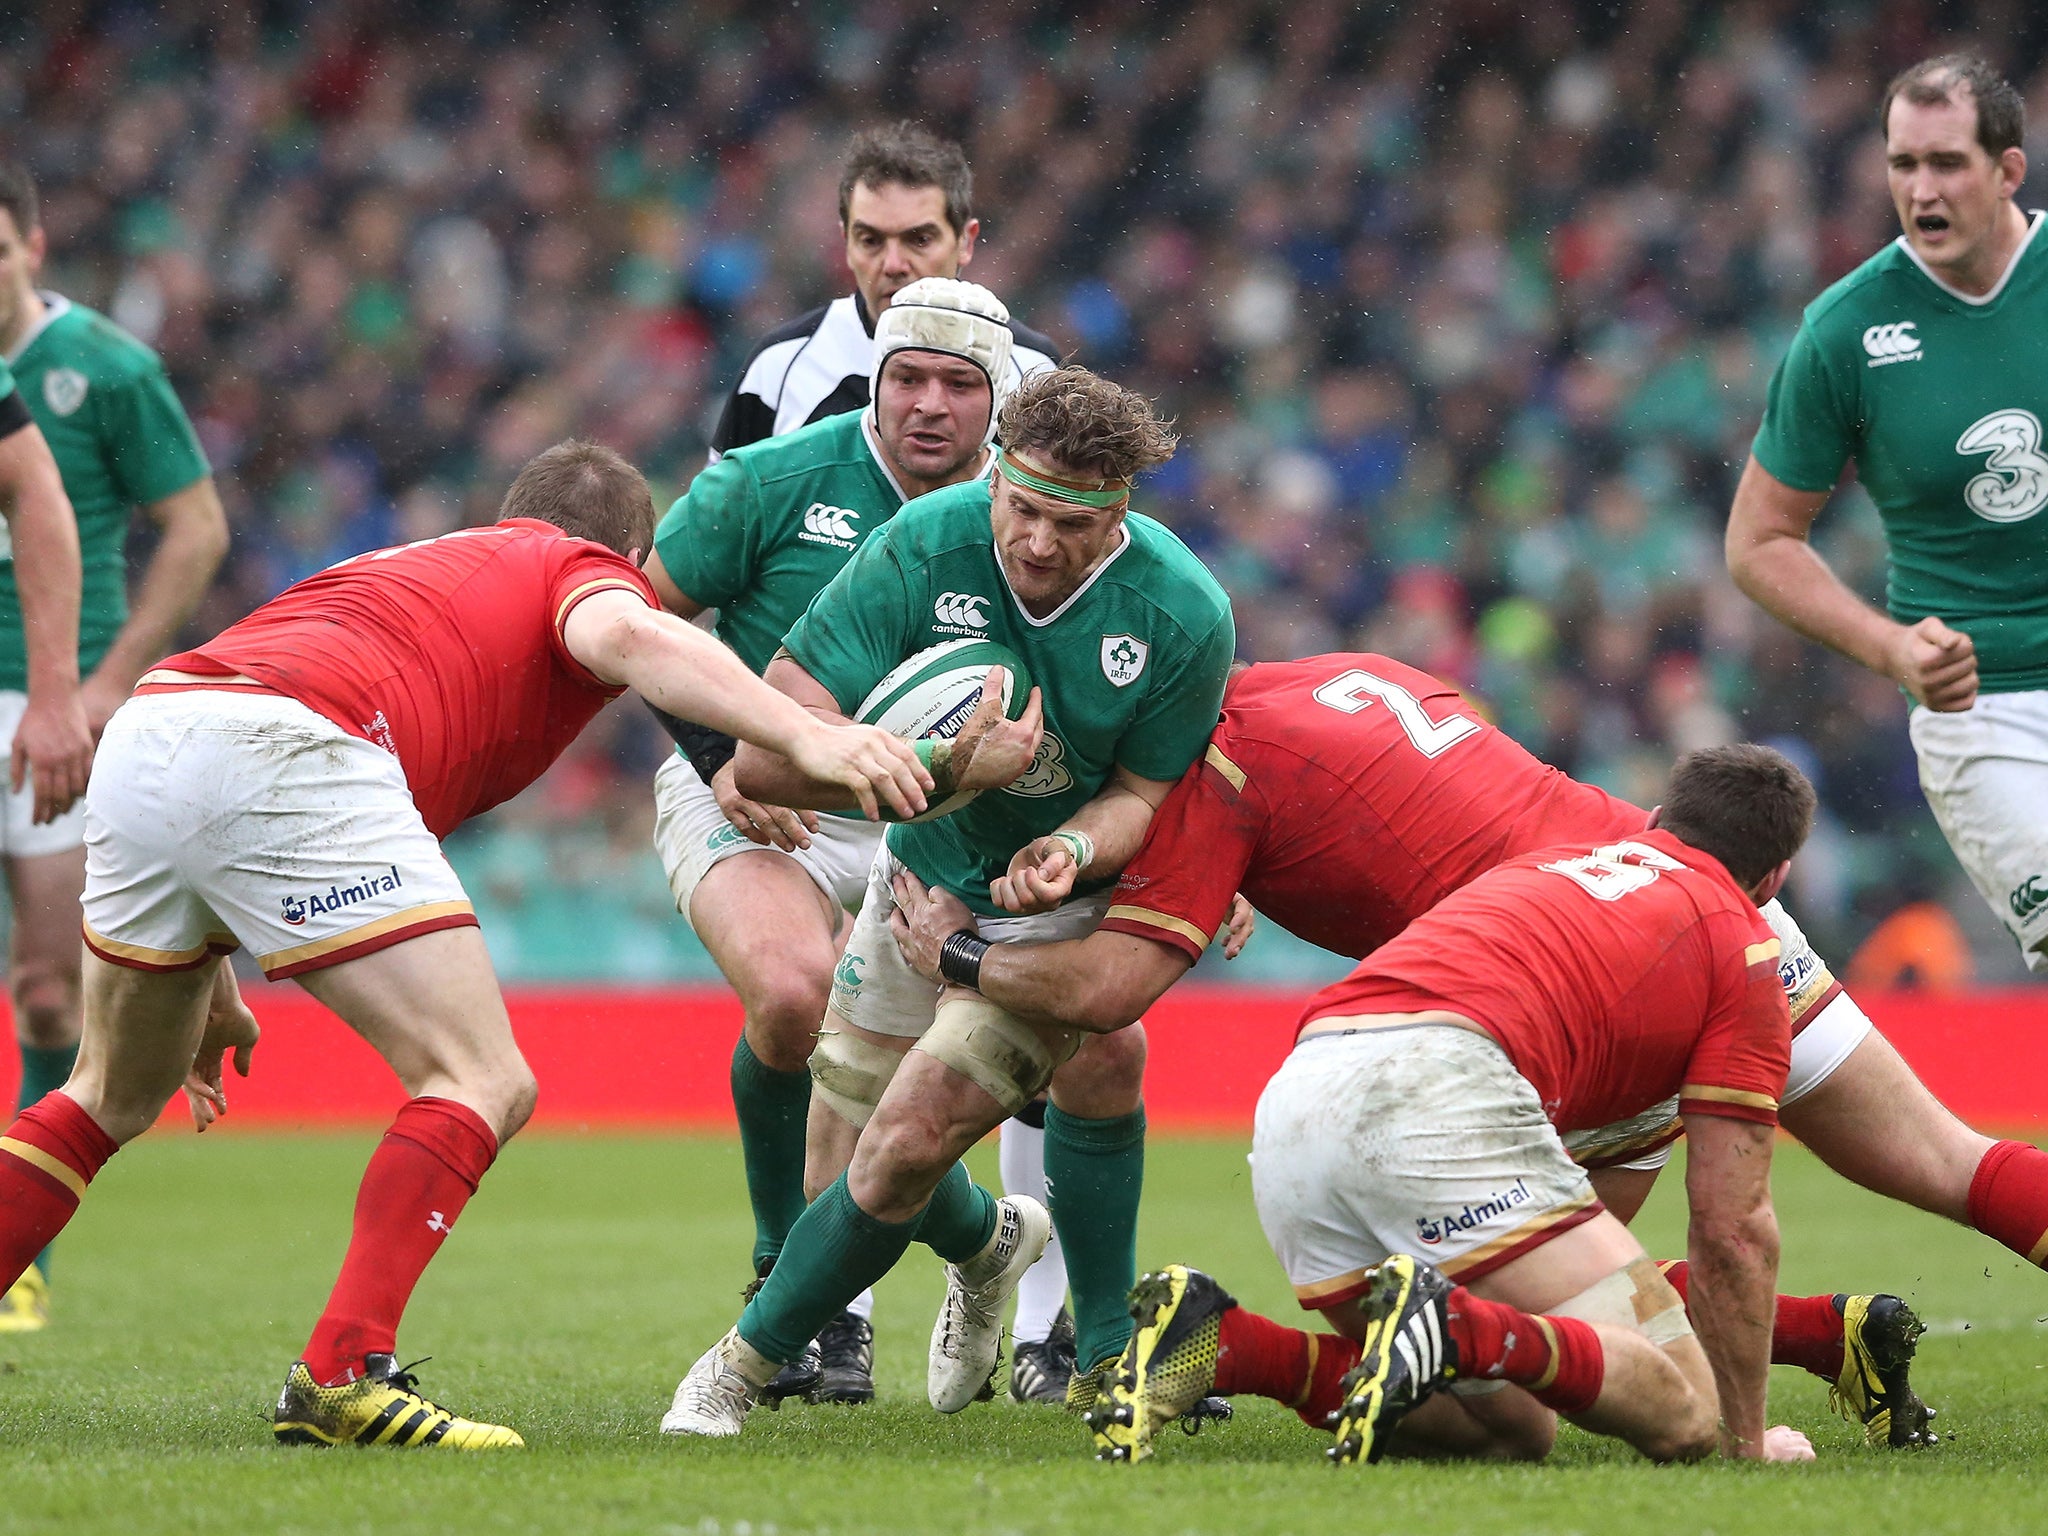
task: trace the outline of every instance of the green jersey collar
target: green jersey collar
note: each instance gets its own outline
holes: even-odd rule
[[[34,342],[58,319],[72,308],[71,301],[54,291],[37,290],[37,295],[44,306],[44,314],[40,321],[25,332],[17,344],[7,355],[6,360],[10,366],[16,364]]]
[[[2030,214],[2027,232],[2011,257],[2006,268],[1992,288],[1979,297],[1963,293],[1935,274],[1913,248],[1905,235],[1898,236],[1896,243],[1926,278],[1948,296],[1963,304],[1978,308],[1990,305],[2000,296],[2026,255],[2044,221],[2043,210],[2033,210]]]

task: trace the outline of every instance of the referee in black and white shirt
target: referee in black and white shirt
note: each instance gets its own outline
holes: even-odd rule
[[[853,141],[839,189],[839,212],[856,291],[776,328],[756,347],[722,410],[712,438],[712,457],[868,404],[874,318],[903,286],[922,277],[956,277],[970,263],[980,224],[971,214],[971,173],[961,149],[910,121],[862,132]],[[1019,379],[1059,365],[1060,356],[1049,338],[1013,322],[1012,367]]]

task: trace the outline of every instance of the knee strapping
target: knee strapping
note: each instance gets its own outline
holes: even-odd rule
[[[1079,1031],[1041,1032],[1004,1010],[978,998],[956,998],[938,1007],[933,1023],[914,1047],[976,1084],[997,1101],[1007,1115],[1015,1115],[1046,1089],[1055,1070],[1074,1055],[1080,1044]]]
[[[863,1039],[850,1031],[826,1028],[819,1031],[819,1042],[809,1058],[813,1089],[836,1113],[856,1128],[865,1128],[902,1061],[901,1053]]]
[[[1694,1333],[1683,1299],[1650,1258],[1642,1258],[1613,1273],[1548,1311],[1552,1315],[1629,1328],[1640,1333],[1660,1348]]]

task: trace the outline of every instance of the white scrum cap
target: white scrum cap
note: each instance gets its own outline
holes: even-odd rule
[[[980,368],[990,381],[992,395],[990,420],[985,442],[993,439],[996,420],[1013,389],[1015,380],[1011,360],[1013,341],[1007,308],[988,288],[955,278],[920,278],[897,291],[874,325],[871,399],[876,395],[884,365],[893,353],[905,350],[931,351],[965,359]]]

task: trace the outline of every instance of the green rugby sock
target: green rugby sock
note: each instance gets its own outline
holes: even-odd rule
[[[811,1078],[808,1070],[785,1073],[762,1064],[743,1034],[732,1052],[729,1083],[737,1115],[747,1187],[756,1225],[753,1259],[756,1274],[764,1273],[780,1253],[791,1229],[805,1209],[803,1182]]]
[[[78,1054],[78,1045],[55,1048],[41,1048],[24,1044],[19,1047],[21,1062],[21,1075],[17,1111],[29,1108],[51,1092],[62,1087],[71,1074]],[[33,1262],[47,1279],[50,1269],[51,1248],[46,1246]]]
[[[963,1263],[981,1253],[994,1234],[997,1220],[995,1196],[972,1181],[963,1164],[956,1162],[946,1173],[917,1222],[916,1237],[949,1263]]]
[[[1085,1370],[1121,1353],[1132,1333],[1127,1296],[1136,1279],[1136,1224],[1143,1182],[1145,1117],[1143,1109],[1107,1120],[1071,1117],[1049,1103],[1046,1111],[1044,1163],[1051,1209],[1065,1259],[1073,1305],[1078,1361]]]
[[[864,1290],[888,1273],[908,1247],[923,1215],[901,1225],[881,1222],[860,1209],[851,1196],[843,1173],[794,1223],[781,1256],[743,1312],[737,1328],[747,1343],[771,1360],[784,1363],[795,1360],[822,1328]]]

